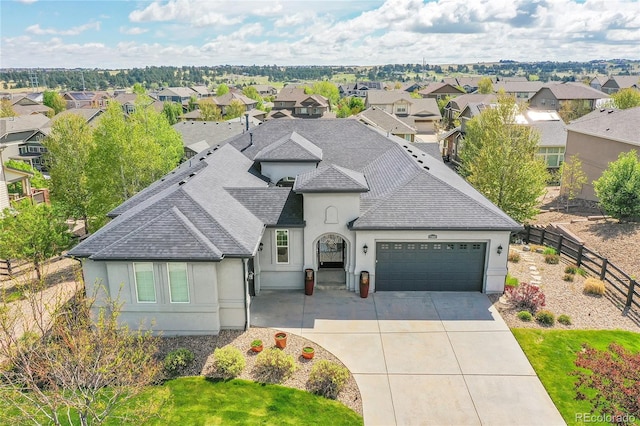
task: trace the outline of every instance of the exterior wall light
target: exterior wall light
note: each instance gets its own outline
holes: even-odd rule
[[[264,246],[262,242],[260,242],[258,247],[258,251],[262,251],[263,250],[263,246]]]
[[[366,255],[368,251],[368,247],[366,243],[363,246],[363,253]]]
[[[497,247],[497,253],[499,256],[502,252],[503,248],[501,244]]]

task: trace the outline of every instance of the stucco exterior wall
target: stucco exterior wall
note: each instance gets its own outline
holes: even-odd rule
[[[106,295],[112,298],[119,297],[123,305],[120,320],[135,329],[140,325],[147,329],[162,330],[163,335],[217,334],[221,329],[244,328],[246,319],[245,312],[245,288],[243,284],[243,259],[226,259],[218,263],[187,263],[187,274],[189,285],[189,303],[171,303],[168,283],[167,264],[162,262],[154,262],[154,274],[156,297],[156,303],[138,303],[136,296],[134,267],[132,262],[104,262],[85,259],[83,263],[83,272],[88,296],[96,293],[96,286],[103,286],[105,292],[98,292],[99,300]]]
[[[386,241],[399,241],[462,242],[476,242],[487,243],[487,252],[485,258],[485,275],[483,287],[483,293],[502,293],[504,289],[504,282],[507,271],[507,260],[510,232],[506,231],[357,231],[355,245],[355,253],[354,278],[358,279],[361,271],[370,271],[370,291],[375,291],[376,243]],[[497,248],[500,244],[503,249],[501,254],[497,255]],[[364,255],[362,248],[366,244],[369,251]],[[438,238],[428,238],[434,235]],[[360,290],[355,288],[356,292]]]
[[[631,151],[633,149],[640,150],[640,147],[620,142],[593,136],[583,134],[568,130],[567,135],[567,141],[565,155],[565,159],[569,159],[572,155],[577,155],[582,162],[582,168],[587,177],[587,183],[583,186],[582,190],[576,197],[587,200],[598,201],[594,189],[593,181],[598,179],[607,168],[609,163],[617,160],[620,153]]]
[[[300,289],[304,288],[304,257],[305,247],[303,242],[304,234],[303,228],[286,228],[269,228],[265,230],[262,240],[262,251],[259,251],[256,257],[256,278],[255,283],[257,294],[261,290],[286,289]],[[276,262],[276,251],[275,232],[280,229],[287,229],[289,232],[289,262],[286,264]]]
[[[288,177],[295,177],[299,174],[313,170],[317,167],[317,163],[311,162],[261,162],[261,174],[270,178],[272,182],[276,183],[283,178]]]

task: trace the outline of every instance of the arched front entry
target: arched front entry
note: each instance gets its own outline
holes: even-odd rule
[[[336,269],[344,269],[345,265],[345,257],[346,247],[345,240],[338,234],[326,234],[318,239],[316,247],[317,260],[319,269],[325,269],[329,268]]]

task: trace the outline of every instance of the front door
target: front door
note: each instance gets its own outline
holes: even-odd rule
[[[344,241],[338,234],[328,234],[320,238],[317,248],[318,252],[318,260],[319,268],[344,268],[344,254],[345,246]]]

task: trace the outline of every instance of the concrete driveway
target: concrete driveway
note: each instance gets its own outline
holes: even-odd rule
[[[353,373],[363,398],[364,421],[366,425],[543,425],[548,426],[565,424],[515,339],[498,313],[492,308],[487,296],[479,293],[427,292],[378,292],[364,299],[351,292],[335,290],[320,290],[307,297],[302,292],[264,291],[251,302],[251,325],[279,329],[300,335],[322,346],[338,357]]]

